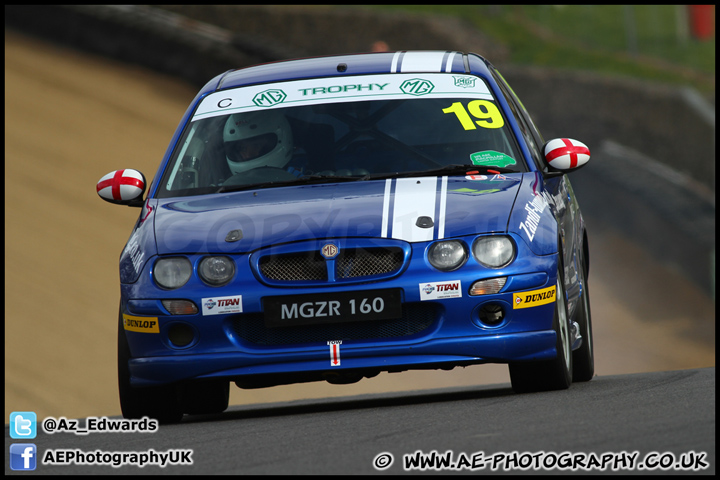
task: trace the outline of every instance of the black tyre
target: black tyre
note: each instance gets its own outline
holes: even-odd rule
[[[571,349],[569,324],[565,291],[560,268],[557,277],[555,311],[553,323],[553,327],[556,333],[556,343],[557,357],[551,360],[510,363],[509,367],[512,389],[518,393],[524,393],[542,391],[567,389],[572,384],[573,370],[573,357]]]
[[[212,414],[221,413],[226,410],[229,404],[229,393],[230,383],[227,381],[204,381],[200,382],[194,382],[185,384],[180,387],[180,395],[182,411],[187,414]]]
[[[580,275],[582,286],[581,296],[576,317],[582,339],[582,343],[581,347],[573,352],[573,382],[583,382],[591,380],[594,375],[594,350],[592,328],[591,315],[588,284],[587,265],[585,258],[583,257],[580,268]]]
[[[140,388],[131,386],[128,362],[131,358],[131,354],[123,326],[122,314],[120,311],[118,334],[118,381],[121,410],[124,418],[137,419],[145,416],[157,420],[161,423],[175,423],[180,421],[183,415],[180,404],[176,385],[170,385],[158,387],[146,387]]]

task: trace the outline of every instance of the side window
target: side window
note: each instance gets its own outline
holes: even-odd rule
[[[531,132],[535,138],[537,144],[543,146],[545,142],[543,137],[535,125],[532,119],[528,113],[521,104],[520,106],[529,125]]]
[[[541,146],[538,146],[534,137],[531,132],[532,132],[531,128],[527,123],[525,117],[521,114],[516,116],[521,126],[521,130],[535,162],[538,168],[543,171],[545,167],[544,163],[542,160],[542,154],[540,150]]]
[[[526,119],[524,110],[515,97],[509,87],[496,70],[492,69],[492,72],[507,102],[510,107],[515,118],[517,119],[519,127],[536,165],[540,171],[544,171],[545,167],[540,149],[533,134],[536,130],[533,124]]]
[[[529,126],[532,134],[535,138],[537,145],[544,145],[545,141],[541,133],[532,120],[532,119],[522,103],[500,72],[493,68],[493,72],[501,85],[508,90],[510,94],[515,100],[519,106],[521,112]]]

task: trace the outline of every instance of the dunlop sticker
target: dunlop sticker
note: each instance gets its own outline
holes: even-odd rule
[[[517,293],[513,293],[513,309],[520,309],[538,306],[554,302],[556,298],[556,287],[554,286],[543,289]]]
[[[137,317],[123,314],[123,319],[124,329],[129,331],[145,333],[159,333],[159,323],[157,317]]]

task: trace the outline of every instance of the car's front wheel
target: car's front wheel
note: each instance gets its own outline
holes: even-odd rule
[[[118,343],[118,381],[121,410],[125,418],[137,419],[146,416],[153,419],[157,419],[160,423],[175,423],[180,421],[183,415],[176,385],[171,385],[156,387],[133,387],[130,383],[130,373],[128,363],[131,357],[131,353],[123,326],[122,311],[119,316]]]
[[[573,359],[566,299],[564,284],[561,274],[561,268],[558,268],[556,287],[556,297],[553,327],[556,333],[556,346],[557,354],[556,359],[531,362],[517,362],[509,364],[509,369],[512,387],[515,392],[522,393],[541,391],[566,389],[572,384],[573,370]]]

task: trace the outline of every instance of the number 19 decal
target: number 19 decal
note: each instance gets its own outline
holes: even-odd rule
[[[450,107],[443,109],[443,113],[454,113],[465,130],[472,130],[478,128],[474,125],[476,124],[484,128],[489,128],[494,129],[503,127],[504,123],[503,117],[498,109],[492,102],[485,100],[476,100],[469,103],[466,110],[462,103],[458,102],[453,103]],[[473,121],[470,115],[479,120]]]

